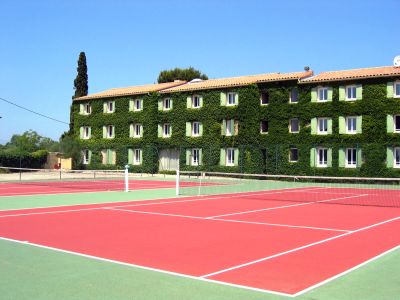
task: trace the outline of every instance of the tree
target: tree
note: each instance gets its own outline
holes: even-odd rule
[[[31,153],[40,150],[54,151],[58,151],[58,143],[50,138],[41,136],[36,131],[30,130],[20,135],[16,134],[13,135],[8,143],[4,146],[3,150],[10,151],[15,151],[21,153]]]
[[[202,74],[201,71],[197,70],[192,67],[190,67],[185,69],[177,68],[169,70],[165,70],[161,71],[157,79],[158,83],[172,82],[175,80],[179,80],[190,81],[193,79],[200,79],[207,80],[208,78],[207,74]]]
[[[81,160],[81,154],[82,148],[80,142],[73,135],[68,132],[64,132],[66,133],[63,133],[60,139],[60,150],[63,154],[65,156],[63,157],[72,158],[73,166],[78,166]]]
[[[74,81],[74,85],[75,93],[73,97],[74,98],[85,96],[88,94],[88,81],[87,68],[85,52],[81,52],[79,56],[78,63],[77,71],[77,75]]]

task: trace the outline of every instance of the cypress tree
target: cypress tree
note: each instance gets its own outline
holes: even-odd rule
[[[77,75],[74,81],[74,85],[75,93],[73,97],[74,98],[75,98],[88,95],[88,81],[87,68],[85,52],[81,52],[79,56],[77,71]]]

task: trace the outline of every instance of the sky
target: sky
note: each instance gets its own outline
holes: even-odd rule
[[[281,1],[255,0],[203,0],[199,1],[157,0],[135,1],[111,0],[107,1],[73,0],[0,0],[0,97],[41,113],[68,123],[78,56],[82,50],[86,53],[88,68],[89,94],[112,88],[152,83],[156,82],[159,72],[165,69],[193,66],[212,78],[227,77],[274,72],[287,72],[302,71],[305,66],[310,66],[314,72],[391,65],[394,57],[400,55],[399,18],[400,0],[369,0],[325,1],[285,0]],[[58,140],[61,134],[68,129],[68,125],[42,118],[0,101],[0,144],[6,143],[13,134],[20,134],[29,129],[36,130],[39,134]]]

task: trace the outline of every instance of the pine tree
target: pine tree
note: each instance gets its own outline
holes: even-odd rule
[[[77,75],[74,81],[74,85],[75,93],[73,97],[74,98],[75,98],[88,95],[88,81],[87,68],[85,52],[81,52],[79,56],[77,71]]]

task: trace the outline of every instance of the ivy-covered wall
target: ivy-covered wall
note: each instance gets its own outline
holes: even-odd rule
[[[386,115],[400,113],[400,99],[387,98],[386,84],[394,78],[360,80],[352,83],[362,84],[362,100],[352,101],[339,101],[339,87],[352,82],[335,82],[323,84],[333,88],[333,98],[331,102],[319,103],[311,102],[311,91],[316,85],[288,81],[245,86],[221,90],[206,90],[189,93],[184,92],[167,94],[152,93],[135,97],[122,97],[108,100],[115,100],[116,110],[113,114],[103,114],[103,99],[91,100],[92,113],[87,116],[79,114],[79,101],[75,101],[73,106],[74,132],[79,137],[79,126],[92,126],[92,139],[82,141],[83,147],[93,150],[92,159],[88,168],[107,168],[101,164],[100,150],[109,148],[117,151],[117,166],[121,168],[128,162],[128,148],[141,148],[143,152],[143,162],[141,166],[132,166],[133,172],[157,172],[159,149],[175,148],[180,150],[181,169],[233,172],[310,175],[359,176],[381,176],[400,177],[400,170],[386,167],[386,146],[400,146],[400,134],[387,134]],[[362,150],[362,162],[361,167],[354,169],[339,168],[338,161],[339,148],[354,147]],[[326,168],[310,167],[310,149],[318,146],[332,148],[332,167]],[[339,134],[339,116],[358,116],[362,114],[362,133],[353,135]],[[332,135],[311,135],[310,120],[316,117],[332,117]],[[234,147],[239,149],[239,166],[231,167],[220,166],[220,148]],[[186,165],[186,148],[202,148],[202,165],[197,167]],[[238,135],[228,136],[221,135],[221,123],[223,119],[234,119],[239,121]],[[239,106],[221,106],[220,94],[227,91],[239,93]],[[186,137],[186,124],[190,121],[200,121],[203,125],[203,133],[201,137]],[[143,123],[143,137],[139,139],[129,138],[129,123]],[[201,95],[203,99],[203,107],[196,109],[187,108],[187,97],[193,94]],[[171,123],[173,135],[169,138],[159,138],[157,125],[164,123]],[[129,99],[143,98],[143,112],[128,112]],[[102,125],[115,125],[115,139],[102,139]],[[168,96],[173,102],[173,109],[169,111],[158,111],[158,101]],[[300,133],[288,133],[289,121],[292,117],[300,120]],[[299,152],[299,162],[289,162],[289,147],[296,147]],[[298,103],[289,103],[289,93],[296,86],[300,94]],[[269,91],[269,104],[265,106],[260,105],[260,91]],[[260,134],[260,120],[268,120],[269,126],[268,134]]]

